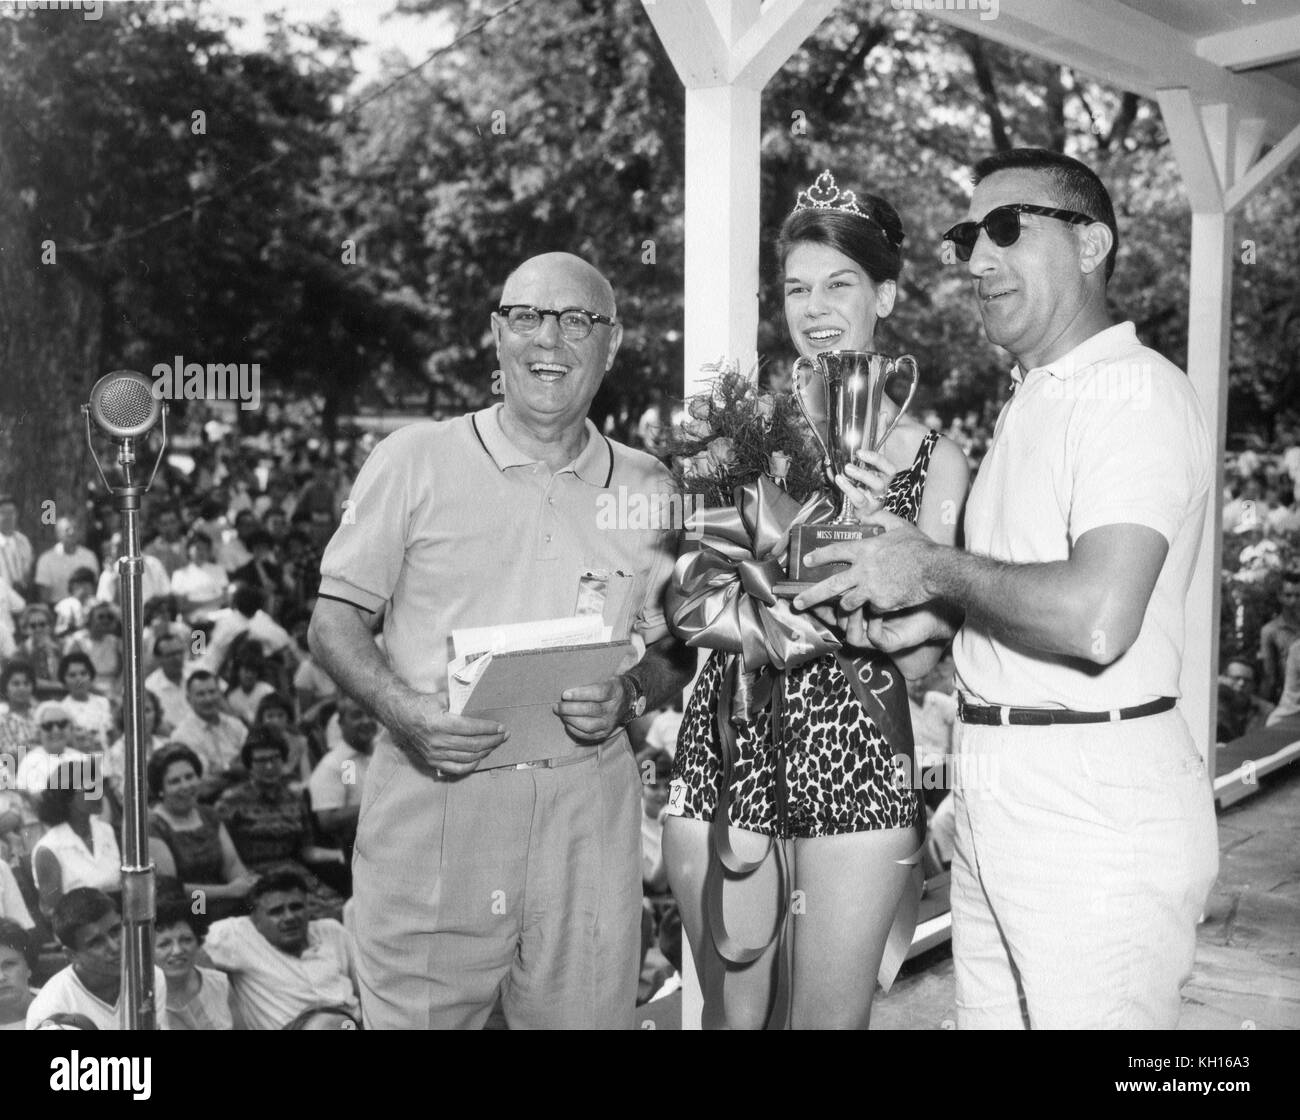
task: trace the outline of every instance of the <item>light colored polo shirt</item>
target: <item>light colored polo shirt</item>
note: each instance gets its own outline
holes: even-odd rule
[[[180,683],[173,683],[161,667],[156,668],[145,680],[145,686],[159,701],[164,719],[170,727],[174,729],[193,713],[186,698],[185,680],[195,667],[189,664],[182,666],[182,679]]]
[[[636,496],[672,493],[671,475],[655,458],[604,438],[588,419],[586,444],[573,463],[555,472],[512,445],[500,426],[500,403],[477,413],[442,422],[417,422],[390,435],[377,445],[357,476],[340,525],[323,555],[320,593],[374,612],[388,602],[383,634],[391,666],[411,687],[446,699],[446,670],[453,629],[572,616],[576,611],[580,578],[585,570],[621,571],[634,576],[634,630],[648,645],[667,635],[661,599],[675,560],[677,536],[666,517],[648,517]],[[553,720],[557,742],[566,742],[559,718]]]
[[[1200,404],[1184,372],[1138,342],[1132,322],[1125,322],[1094,335],[1059,360],[1024,374],[1013,370],[1014,394],[1000,414],[991,445],[971,490],[965,520],[965,543],[970,552],[1017,564],[1066,561],[1076,541],[1089,530],[1111,524],[1138,524],[1157,530],[1170,544],[1135,643],[1107,667],[1007,644],[969,623],[961,628],[953,644],[959,689],[976,703],[1098,711],[1137,705],[1161,696],[1177,696],[1185,629],[1185,601],[1199,544],[1214,469],[1210,443]]]
[[[240,762],[240,752],[248,734],[248,729],[241,720],[219,711],[216,722],[210,724],[191,710],[190,714],[172,730],[170,741],[182,743],[192,749],[203,763],[205,777],[214,777]]]
[[[299,957],[282,952],[263,937],[250,917],[242,916],[214,922],[204,942],[204,950],[213,965],[228,974],[245,1026],[255,1030],[279,1030],[307,1008],[323,1005],[345,1005],[354,1015],[359,1008],[352,980],[353,969],[350,940],[342,925],[330,918],[309,922],[307,947]]]
[[[339,747],[329,750],[313,770],[309,782],[311,808],[317,812],[357,806],[361,804],[363,784],[371,756],[357,751],[345,743]]]
[[[61,544],[56,544],[38,557],[35,573],[35,583],[51,588],[56,599],[62,599],[69,594],[68,581],[73,573],[80,568],[89,568],[97,578],[100,571],[100,563],[94,553],[84,546],[75,546],[72,552],[66,552]]]
[[[39,991],[26,1012],[26,1028],[33,1031],[50,1016],[62,1013],[75,1013],[84,1015],[100,1030],[114,1030],[125,1029],[121,1022],[121,996],[114,1005],[109,1005],[90,992],[77,977],[73,965],[68,965],[53,976]],[[160,968],[154,967],[154,996],[156,1029],[169,1029],[165,1006],[166,990],[165,976]]]

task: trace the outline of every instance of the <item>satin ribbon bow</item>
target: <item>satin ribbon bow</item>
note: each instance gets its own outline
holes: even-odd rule
[[[774,595],[773,586],[785,578],[785,563],[792,526],[824,520],[834,507],[826,496],[818,495],[801,505],[764,476],[755,482],[738,486],[734,492],[735,505],[694,511],[686,528],[700,537],[697,547],[678,558],[666,597],[666,613],[675,631],[692,647],[713,649],[739,656],[744,672],[752,673],[768,665],[782,671],[839,649],[840,641],[812,615],[793,612],[788,601]]]

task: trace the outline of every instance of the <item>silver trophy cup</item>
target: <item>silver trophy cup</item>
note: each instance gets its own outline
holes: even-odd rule
[[[910,354],[894,358],[876,352],[840,350],[819,353],[814,360],[803,356],[794,364],[792,389],[798,405],[823,454],[825,467],[830,480],[840,474],[859,450],[878,451],[910,405],[918,384],[918,367]],[[791,533],[787,583],[807,586],[847,566],[837,563],[810,568],[803,564],[803,555],[824,544],[865,538],[879,529],[857,525],[848,497],[835,487],[835,512],[829,522],[797,526]],[[887,398],[887,387],[899,376],[908,379],[907,394],[893,419],[881,430],[881,408]]]

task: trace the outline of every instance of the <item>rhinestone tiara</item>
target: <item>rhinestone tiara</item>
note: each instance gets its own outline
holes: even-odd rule
[[[812,186],[798,192],[794,212],[806,209],[837,210],[871,220],[871,216],[860,208],[857,202],[855,193],[850,190],[841,190],[836,186],[832,173],[827,169],[819,175]]]

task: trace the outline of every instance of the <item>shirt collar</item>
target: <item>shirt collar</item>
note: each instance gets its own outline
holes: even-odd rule
[[[1065,380],[1077,373],[1112,357],[1118,351],[1138,344],[1133,321],[1125,321],[1094,334],[1054,361],[1043,366],[1031,368],[1026,374],[1017,363],[1011,370],[1012,392],[1031,376],[1040,370],[1044,370],[1059,380]]]
[[[472,414],[471,419],[477,437],[498,468],[503,471],[510,467],[532,465],[539,461],[530,457],[512,443],[504,432],[499,419],[504,404],[498,403]],[[613,468],[613,448],[588,417],[585,423],[586,443],[576,459],[555,473],[571,472],[582,481],[601,488],[607,487]]]

